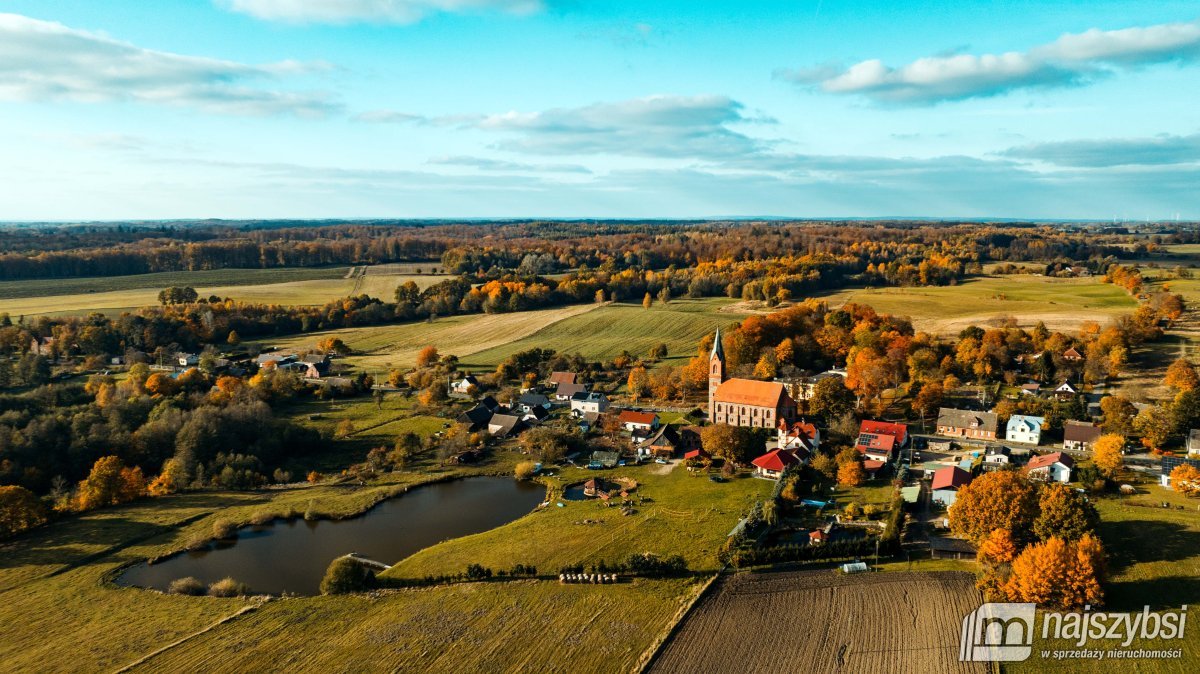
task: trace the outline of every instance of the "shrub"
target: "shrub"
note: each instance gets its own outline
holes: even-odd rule
[[[170,594],[194,596],[199,596],[204,595],[206,589],[202,582],[193,577],[185,577],[174,580],[170,584],[168,590]]]
[[[651,577],[677,575],[681,575],[687,572],[686,560],[680,555],[664,558],[652,553],[635,553],[630,556],[625,564],[631,574]]]
[[[231,521],[224,519],[219,519],[213,522],[213,534],[216,539],[225,539],[237,536],[237,526]]]
[[[272,522],[275,518],[274,512],[266,511],[259,511],[252,514],[249,522],[254,525],[264,525]]]
[[[469,565],[466,570],[466,578],[470,580],[483,580],[492,577],[493,573],[491,569],[490,569],[474,563]]]
[[[375,586],[375,575],[369,568],[347,557],[341,557],[334,560],[327,569],[320,586],[321,594],[331,595],[365,591]]]
[[[517,464],[514,471],[515,479],[522,480],[528,480],[533,477],[535,469],[535,465],[533,462],[525,461]]]
[[[214,597],[232,597],[245,596],[250,594],[250,590],[249,586],[230,577],[225,578],[210,585],[208,589],[208,595]]]

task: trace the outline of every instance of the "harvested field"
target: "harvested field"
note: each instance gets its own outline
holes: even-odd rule
[[[956,572],[887,572],[845,577],[824,569],[816,571],[735,574],[721,578],[685,620],[649,669],[656,673],[817,671],[821,672],[986,672],[985,664],[958,662],[958,639],[962,618],[982,602],[971,574]]]

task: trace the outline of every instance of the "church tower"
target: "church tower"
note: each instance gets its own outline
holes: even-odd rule
[[[711,422],[714,418],[715,410],[715,396],[717,389],[726,379],[726,364],[721,335],[718,327],[715,334],[709,361],[708,417]]]

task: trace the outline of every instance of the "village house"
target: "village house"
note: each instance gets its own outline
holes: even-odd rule
[[[932,500],[945,506],[949,507],[955,502],[959,488],[971,482],[972,474],[956,466],[947,466],[934,472],[931,485],[932,495]]]
[[[1024,415],[1012,415],[1007,423],[1005,440],[1009,441],[1036,445],[1040,443],[1041,433],[1045,423],[1044,417]]]
[[[802,449],[810,453],[818,449],[820,444],[820,432],[816,425],[806,420],[802,420],[791,424],[782,421],[777,430],[777,446],[781,449],[793,451]]]
[[[1053,481],[1064,483],[1070,482],[1073,465],[1073,460],[1070,455],[1060,452],[1055,452],[1033,457],[1023,469],[1031,479],[1048,482]]]
[[[1031,383],[1027,383],[1021,386],[1021,395],[1036,396],[1040,395],[1041,389],[1041,383],[1032,382]]]
[[[1011,453],[1008,447],[997,445],[993,445],[988,447],[981,466],[981,470],[986,472],[1003,468],[1012,464]]]
[[[782,383],[743,379],[726,379],[725,358],[719,328],[715,335],[709,362],[709,417],[712,422],[744,427],[776,428],[780,422],[792,422],[796,414],[796,405]]]
[[[55,338],[51,337],[46,337],[38,338],[34,337],[31,342],[29,351],[34,354],[49,357],[53,356],[55,351]]]
[[[801,461],[791,452],[780,449],[776,449],[754,459],[751,463],[755,466],[755,475],[762,478],[778,480],[789,466],[800,465]]]
[[[699,428],[694,426],[678,427],[663,423],[653,435],[639,443],[638,452],[640,456],[650,456],[667,459],[672,458],[681,452],[689,452],[700,448],[701,444]]]
[[[1084,360],[1084,356],[1078,351],[1074,347],[1070,347],[1063,352],[1062,356],[1063,360],[1070,362],[1078,362]]]
[[[551,407],[551,403],[548,397],[543,394],[529,391],[521,394],[516,403],[517,408],[526,413],[530,413],[539,408],[548,411]]]
[[[470,432],[474,432],[482,430],[486,428],[493,415],[496,411],[481,402],[458,416],[456,421],[467,425]]]
[[[297,361],[297,355],[290,353],[276,353],[259,354],[255,359],[256,366],[261,369],[267,367],[278,367],[281,365]]]
[[[1190,429],[1186,444],[1186,450],[1189,457],[1196,456],[1200,456],[1200,429]]]
[[[868,459],[863,461],[863,467],[868,479],[875,479],[883,470],[888,465],[885,461],[872,460]]]
[[[579,416],[591,412],[602,414],[608,410],[609,405],[609,401],[606,395],[600,392],[591,392],[581,391],[573,395],[570,401],[572,414]]]
[[[980,412],[950,408],[940,408],[936,425],[938,434],[948,436],[989,440],[993,440],[997,438],[998,419],[997,415],[991,412]]]
[[[657,414],[653,412],[645,412],[634,410],[622,410],[618,415],[618,421],[626,432],[630,432],[636,439],[648,438],[659,425],[659,419]]]
[[[855,447],[866,459],[887,462],[891,461],[899,456],[899,450],[908,442],[908,428],[906,424],[872,420],[863,420],[860,425],[860,430],[856,440]]]
[[[177,356],[177,365],[182,368],[196,367],[200,361],[200,355],[193,353],[179,353]]]
[[[833,369],[811,376],[789,381],[775,380],[786,384],[790,396],[795,400],[808,400],[812,398],[816,385],[826,379],[835,378],[844,380],[846,373],[844,370],[839,370]]]
[[[531,424],[537,424],[549,417],[550,413],[546,408],[540,407],[534,407],[527,411],[517,409],[516,411],[524,422]]]
[[[1063,445],[1064,450],[1071,451],[1090,451],[1102,434],[1102,430],[1089,422],[1069,420],[1064,422],[1063,429],[1064,440]]]
[[[1054,394],[1059,400],[1069,400],[1078,394],[1078,390],[1065,380],[1062,384],[1055,389]]]
[[[556,386],[563,384],[575,384],[580,383],[578,379],[578,373],[555,371],[551,373],[548,382],[552,385]]]
[[[462,396],[468,396],[479,389],[480,385],[479,380],[471,374],[467,374],[452,381],[450,387],[452,394]]]
[[[1174,485],[1172,485],[1170,476],[1173,470],[1181,465],[1188,465],[1200,471],[1200,459],[1167,456],[1169,457],[1163,457],[1160,468],[1160,485],[1164,487],[1174,489]]]
[[[503,413],[494,413],[487,422],[487,430],[490,435],[497,437],[507,437],[515,435],[526,429],[526,425],[521,418],[515,415]]]
[[[587,393],[589,390],[589,386],[585,384],[575,383],[565,383],[558,383],[554,395],[555,402],[569,402],[575,396],[581,393]]]

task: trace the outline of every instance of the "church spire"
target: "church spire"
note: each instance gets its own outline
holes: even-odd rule
[[[710,361],[714,358],[718,358],[724,361],[725,357],[720,331],[718,326],[715,333],[713,345],[710,355]]]

